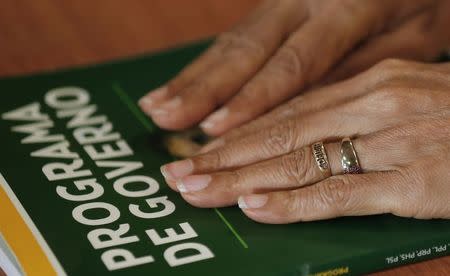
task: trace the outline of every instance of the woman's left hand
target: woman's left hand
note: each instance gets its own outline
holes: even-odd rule
[[[267,223],[288,223],[324,219],[342,216],[351,216],[390,213],[400,216],[428,219],[433,218],[450,218],[450,63],[440,64],[424,64],[395,60],[388,60],[351,79],[306,93],[257,120],[234,131],[204,147],[202,154],[163,166],[162,171],[170,187],[180,192],[185,200],[198,207],[216,207],[233,205],[238,202],[246,215],[257,221]],[[340,147],[340,140],[345,137],[351,137],[362,168],[363,174],[342,174]],[[329,177],[320,170],[313,156],[310,145],[323,140],[333,176]]]

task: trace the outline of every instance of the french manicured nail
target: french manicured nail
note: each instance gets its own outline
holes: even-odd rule
[[[154,101],[159,99],[163,97],[167,94],[167,88],[166,86],[162,86],[150,92],[146,95],[141,98],[138,102],[139,106],[140,106],[143,108],[150,108],[154,103]]]
[[[189,176],[179,179],[176,184],[178,189],[181,193],[188,192],[192,192],[199,191],[207,187],[210,182],[212,178],[210,175],[195,175],[193,176]]]
[[[167,86],[162,86],[152,91],[147,95],[149,99],[155,100],[159,99],[167,95],[168,90]]]
[[[190,174],[193,170],[193,164],[191,160],[189,159],[185,159],[187,160],[176,161],[165,165],[161,167],[161,172],[165,178],[165,179],[170,180],[177,180],[181,178]]]
[[[164,165],[165,166],[161,166],[160,169],[161,173],[166,180],[172,180],[169,175],[166,171],[166,166]]]
[[[153,105],[153,101],[149,96],[145,96],[143,97],[139,100],[138,104],[140,107],[145,109],[151,107]]]
[[[167,109],[171,109],[179,107],[181,105],[182,99],[180,96],[176,96],[170,100],[162,106],[162,108]]]
[[[200,125],[201,128],[204,129],[209,129],[214,128],[216,124],[223,120],[227,117],[229,113],[229,109],[227,108],[223,108],[218,111],[217,111],[205,119]]]
[[[254,195],[240,196],[238,200],[238,204],[239,208],[244,209],[262,208],[267,202],[268,200],[268,196],[266,195],[260,194],[256,194]]]
[[[150,114],[153,116],[165,116],[169,114],[169,112],[167,110],[163,109],[153,109],[155,110],[150,110]]]
[[[170,112],[168,111],[174,109],[181,105],[182,100],[180,96],[177,96],[165,103],[159,108],[150,111],[152,115],[161,116],[166,115]]]

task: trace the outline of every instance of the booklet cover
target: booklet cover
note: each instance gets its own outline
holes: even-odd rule
[[[137,107],[136,101],[148,91],[166,82],[184,66],[206,48],[207,42],[139,58],[95,66],[0,80],[0,234],[0,267],[13,275],[223,275],[354,275],[406,264],[450,254],[450,220],[416,220],[385,215],[365,217],[349,217],[317,222],[309,222],[286,225],[265,225],[250,220],[236,207],[213,209],[201,209],[190,206],[164,183],[158,167],[174,159],[164,148],[162,141],[165,132],[157,128]]]

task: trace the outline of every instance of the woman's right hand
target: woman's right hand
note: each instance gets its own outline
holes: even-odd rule
[[[437,56],[449,43],[447,29],[450,24],[450,1],[445,0],[266,0],[256,11],[234,29],[219,36],[214,45],[166,85],[147,95],[140,102],[140,106],[160,127],[168,129],[183,129],[199,123],[205,132],[211,135],[220,135],[266,112],[299,93],[307,86],[338,80],[359,72],[388,57],[395,57],[420,60],[429,60]]]

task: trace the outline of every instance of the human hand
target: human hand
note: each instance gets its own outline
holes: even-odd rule
[[[169,187],[180,192],[185,200],[198,207],[222,207],[239,203],[245,214],[256,221],[267,223],[288,223],[324,219],[342,216],[352,216],[391,213],[399,216],[421,218],[450,218],[450,100],[450,63],[440,64],[424,64],[394,60],[388,60],[353,78],[306,94],[281,107],[263,120],[255,121],[251,131],[247,128],[245,135],[236,135],[209,147],[209,151],[185,160],[173,162],[161,168]],[[353,142],[364,174],[342,174],[339,140],[344,137],[353,137]],[[309,145],[318,141],[324,141],[332,176],[325,175],[316,164]],[[317,105],[317,94],[338,100],[338,104],[326,105],[305,113],[303,108]],[[275,119],[269,124],[271,116],[280,116],[285,113],[283,120]],[[319,97],[324,102],[328,99]]]
[[[259,8],[234,29],[219,36],[214,45],[166,85],[149,94],[140,101],[140,106],[160,127],[173,130],[186,128],[198,123],[206,133],[214,136],[219,135],[264,113],[302,91],[305,87],[325,82],[329,83],[350,76],[367,68],[386,57],[397,57],[421,60],[429,60],[435,58],[448,44],[447,28],[450,24],[450,6],[447,0],[365,0],[267,0]]]

